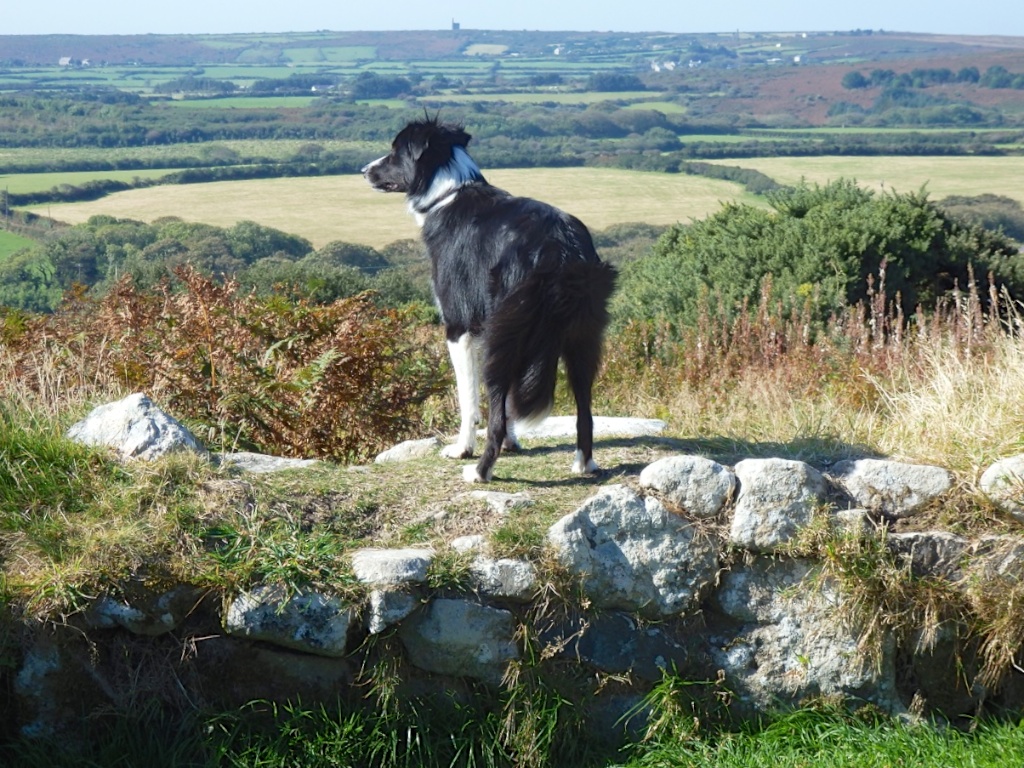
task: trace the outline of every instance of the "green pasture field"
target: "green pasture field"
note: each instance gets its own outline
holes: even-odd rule
[[[686,107],[678,103],[669,101],[639,101],[626,106],[625,109],[638,110],[651,110],[660,112],[666,115],[673,114],[685,114],[687,111]]]
[[[157,169],[110,171],[62,172],[0,175],[0,187],[12,194],[20,194],[46,191],[61,185],[80,186],[90,181],[103,180],[110,180],[130,182],[135,178],[148,179],[158,179],[180,169],[174,168]]]
[[[2,229],[0,229],[0,263],[13,253],[34,244],[34,241],[20,236]]]
[[[931,199],[937,200],[950,195],[978,195],[990,193],[1008,196],[1024,204],[1024,156],[989,157],[969,156],[947,157],[894,156],[849,157],[826,156],[795,158],[749,158],[715,160],[717,164],[753,168],[784,184],[796,184],[803,180],[822,185],[840,178],[855,179],[864,187],[880,191],[893,190],[903,193],[925,188]]]
[[[856,126],[824,126],[811,128],[759,128],[745,129],[746,133],[752,134],[805,136],[822,135],[871,135],[904,134],[969,133],[973,134],[988,133],[1013,133],[1015,129],[999,128],[980,128],[930,127],[925,129],[913,127],[898,127],[892,128]]]
[[[274,179],[182,185],[168,185],[117,193],[92,202],[38,206],[35,210],[70,223],[80,223],[98,214],[147,221],[169,215],[220,226],[230,226],[241,220],[250,220],[307,238],[317,247],[338,240],[380,247],[397,240],[417,237],[418,231],[402,196],[373,192],[358,173],[344,176]],[[722,201],[750,200],[735,183],[695,176],[593,168],[560,168],[556,169],[506,169],[487,172],[488,180],[514,193],[541,198],[576,215],[596,230],[624,222],[667,224],[699,218],[719,209]]]
[[[489,71],[494,66],[492,62],[477,58],[466,58],[460,60],[416,61],[404,63],[400,62],[382,62],[373,64],[373,70],[378,72],[390,69],[403,72],[413,70],[424,73],[462,74],[466,73],[477,74]]]
[[[537,103],[551,102],[563,104],[591,104],[609,101],[630,101],[651,96],[652,94],[644,91],[628,92],[575,92],[537,91],[529,92],[475,94],[457,94],[435,95],[421,98],[420,101],[426,103],[465,103],[486,102]]]
[[[285,48],[283,54],[293,62],[300,62],[313,64],[326,62],[331,63],[338,62],[349,63],[361,60],[375,59],[377,54],[376,46],[338,46],[332,47]]]
[[[270,140],[244,139],[148,146],[112,148],[82,147],[66,148],[0,148],[0,173],[6,172],[9,177],[38,175],[17,172],[18,168],[36,166],[69,165],[74,163],[105,162],[121,164],[135,161],[161,165],[165,168],[181,168],[183,159],[215,157],[226,149],[236,153],[243,158],[265,158],[276,162],[290,159],[301,147],[314,144],[329,152],[354,149],[372,154],[382,148],[381,142],[332,140],[276,139]],[[97,172],[96,178],[108,178],[108,172]]]
[[[464,55],[474,56],[475,55],[500,55],[504,53],[508,50],[509,45],[493,44],[485,44],[481,43],[471,45],[464,50]]]
[[[362,105],[384,107],[390,109],[406,109],[409,107],[409,103],[401,99],[393,98],[395,99],[377,99],[359,100],[355,102]]]
[[[230,97],[206,99],[175,99],[165,103],[177,108],[194,109],[226,108],[231,109],[301,108],[310,106],[317,97],[313,96],[278,96],[260,97],[242,96],[240,97]]]
[[[298,72],[303,74],[308,69],[300,66],[295,67],[267,65],[249,65],[227,64],[225,65],[208,65],[204,67],[204,76],[220,80],[243,81],[253,81],[263,79],[282,79]],[[309,71],[319,71],[321,68],[311,67]],[[184,74],[183,70],[178,74]]]
[[[683,134],[678,136],[679,141],[683,143],[704,143],[727,144],[734,144],[753,143],[770,140],[766,137],[761,138],[742,134]]]
[[[557,58],[519,58],[501,59],[502,72],[519,71],[526,71],[535,72],[539,71],[573,75],[581,75],[585,76],[597,71],[608,69],[622,70],[622,62],[613,58],[606,61],[583,59],[562,60]]]

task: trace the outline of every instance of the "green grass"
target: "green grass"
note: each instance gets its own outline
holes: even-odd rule
[[[684,134],[678,136],[679,141],[685,144],[694,143],[735,144],[755,143],[761,141],[770,140],[766,138],[761,138],[740,134]],[[736,160],[734,164],[741,164],[747,161]]]
[[[159,169],[144,169],[124,171],[115,170],[107,171],[60,172],[0,175],[0,185],[11,194],[20,194],[46,191],[62,185],[81,186],[91,181],[108,180],[131,182],[135,179],[158,179],[176,171],[174,167]]]
[[[355,103],[373,106],[385,107],[389,109],[407,109],[409,106],[408,102],[401,99],[370,99],[366,100],[361,100]]]
[[[780,128],[755,128],[745,129],[746,133],[754,134],[806,136],[825,135],[867,135],[912,134],[918,133],[931,134],[968,133],[974,134],[989,133],[1002,133],[1013,132],[1013,129],[999,128],[977,128],[973,129],[934,127],[883,127],[847,126],[824,126],[811,128],[794,128],[790,129]]]
[[[687,108],[681,104],[669,101],[640,101],[626,106],[625,109],[638,110],[652,110],[660,112],[667,115],[672,114],[686,114]]]
[[[665,767],[712,768],[892,768],[899,766],[970,766],[974,768],[1001,768],[1024,765],[1024,726],[1013,722],[981,724],[971,733],[925,724],[908,726],[886,719],[859,720],[844,713],[807,709],[774,720],[763,726],[706,738],[681,739],[657,744],[641,756],[624,764],[629,768]]]
[[[212,64],[204,67],[205,76],[222,80],[252,81],[262,79],[281,79],[286,78],[297,71],[302,71],[302,68],[256,64],[251,65],[235,64]]]
[[[372,46],[332,46],[330,47],[285,48],[282,54],[292,61],[298,63],[318,64],[339,62],[347,63],[376,58],[376,48]]]
[[[181,161],[186,159],[192,162],[222,155],[224,150],[235,153],[241,158],[265,158],[275,162],[292,158],[302,146],[316,144],[328,152],[355,149],[369,154],[380,151],[382,146],[380,142],[323,139],[314,141],[299,139],[245,139],[131,147],[109,148],[78,147],[34,148],[0,148],[0,173],[5,172],[12,176],[20,169],[52,165],[67,166],[86,163],[110,163],[115,165],[135,162],[171,168],[183,167]],[[5,185],[0,176],[0,189]]]
[[[14,252],[33,245],[34,241],[7,231],[0,229],[0,263]]]
[[[295,108],[308,107],[317,98],[313,96],[293,96],[261,97],[240,96],[206,99],[176,99],[166,102],[172,106],[183,109],[209,109],[213,108],[252,109]]]
[[[66,738],[21,739],[0,748],[0,761],[23,768],[76,768],[80,766],[144,765],[148,768],[251,768],[320,768],[449,768],[473,766],[559,768],[896,768],[902,766],[1005,768],[1024,764],[1024,729],[1019,722],[979,722],[970,733],[927,723],[908,725],[868,714],[860,717],[831,709],[806,709],[737,730],[709,728],[694,734],[679,733],[666,740],[657,739],[619,750],[580,730],[567,703],[551,690],[538,686],[517,698],[510,692],[502,695],[504,706],[489,706],[477,696],[437,696],[364,709],[330,705],[315,708],[257,703],[235,712],[174,718],[151,707],[131,717],[101,721],[91,727],[92,738],[68,748]]]
[[[863,186],[879,191],[888,189],[906,193],[925,187],[933,200],[950,195],[978,195],[989,193],[1004,195],[1024,203],[1024,156],[1000,157],[965,156],[959,157],[925,157],[891,156],[854,157],[824,156],[816,157],[788,158],[784,157],[725,159],[712,161],[724,165],[736,165],[761,171],[780,183],[794,185],[803,180],[821,185],[843,178],[856,180]]]
[[[590,92],[574,93],[541,91],[525,93],[452,94],[448,95],[433,95],[419,99],[425,103],[472,103],[481,102],[538,103],[550,102],[562,104],[592,104],[607,101],[633,101],[652,96],[649,92],[642,91],[634,92]]]

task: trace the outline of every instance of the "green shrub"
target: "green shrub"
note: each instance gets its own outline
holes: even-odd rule
[[[768,194],[771,211],[743,204],[726,204],[719,212],[690,225],[675,225],[664,234],[649,256],[626,267],[615,303],[615,317],[620,327],[630,320],[665,322],[674,328],[696,324],[701,303],[711,298],[730,315],[757,304],[766,276],[771,276],[771,292],[767,300],[791,306],[808,303],[812,319],[823,320],[838,309],[868,299],[872,276],[883,277],[887,298],[898,302],[903,314],[912,314],[919,305],[930,306],[957,286],[966,287],[972,273],[983,280],[989,273],[1014,296],[1024,295],[1024,262],[1010,241],[1000,235],[949,217],[922,192],[877,194],[859,187],[852,181],[841,180],[822,187],[805,185]]]

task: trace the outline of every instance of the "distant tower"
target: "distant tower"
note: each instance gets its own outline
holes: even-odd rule
[[[453,31],[458,31],[460,30],[460,26],[459,22],[455,21],[453,17],[453,19],[451,25],[452,32]]]

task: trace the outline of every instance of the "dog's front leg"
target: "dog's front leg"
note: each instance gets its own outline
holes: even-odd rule
[[[478,350],[478,341],[467,331],[455,341],[447,342],[455,376],[460,413],[461,425],[458,440],[442,450],[442,455],[448,458],[462,459],[472,457],[475,450],[477,425],[480,419],[480,380]]]

